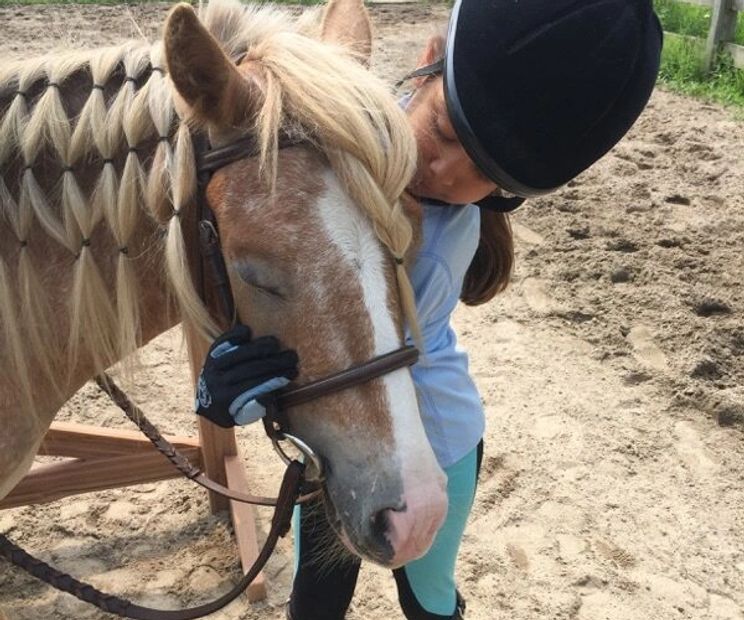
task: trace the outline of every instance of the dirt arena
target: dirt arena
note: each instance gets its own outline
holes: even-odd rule
[[[656,92],[646,113],[624,141],[591,170],[554,195],[530,202],[513,217],[518,262],[510,291],[483,308],[458,310],[456,324],[487,408],[486,454],[477,500],[459,563],[459,584],[468,601],[468,620],[744,620],[744,121],[728,110],[664,92]],[[0,530],[59,567],[98,586],[162,608],[197,603],[221,593],[239,573],[229,521],[210,515],[204,492],[177,481],[76,497],[45,506],[0,512]],[[167,5],[140,7],[0,7],[0,61],[75,45],[107,45],[141,33],[155,37]],[[168,433],[192,433],[191,388],[178,333],[168,333],[149,345],[136,399]],[[447,14],[437,5],[378,5],[371,8],[377,30],[375,70],[391,82],[411,67],[425,37]],[[0,606],[12,620],[74,620],[110,618],[67,597],[0,563]],[[240,600],[212,617],[222,620],[281,620],[292,574],[291,543],[284,540],[266,569],[269,599],[254,606]],[[368,565],[363,571],[349,619],[386,620],[401,618],[390,573]],[[282,471],[258,428],[239,431],[249,474],[263,493],[272,493]],[[64,409],[61,419],[128,428],[120,414],[89,386]],[[266,533],[268,513],[260,513],[260,526]]]

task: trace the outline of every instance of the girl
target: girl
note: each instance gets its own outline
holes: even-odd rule
[[[446,520],[426,556],[394,571],[401,607],[408,620],[462,619],[465,605],[455,586],[454,571],[459,545],[473,500],[480,461],[485,420],[479,394],[468,372],[467,355],[459,349],[449,319],[459,299],[472,306],[487,302],[507,285],[513,260],[511,232],[505,213],[529,197],[544,194],[562,186],[600,158],[622,138],[646,105],[657,76],[662,32],[649,0],[457,0],[446,35],[429,39],[418,69],[405,78],[415,80],[413,93],[403,99],[418,145],[419,165],[409,191],[423,203],[423,243],[411,273],[426,355],[412,370],[427,436],[448,479],[449,508]],[[286,384],[296,376],[297,355],[281,349],[274,339],[250,340],[250,331],[241,325],[214,343],[200,380],[200,390],[213,396],[197,405],[197,412],[224,426],[255,421],[262,414],[254,399]],[[329,528],[322,511],[304,506],[296,511],[295,532],[297,567],[286,617],[296,620],[342,620],[351,601],[360,565],[358,558],[330,568],[315,563]],[[243,348],[245,361],[233,368],[244,379],[238,386],[220,384],[220,353],[236,346]]]

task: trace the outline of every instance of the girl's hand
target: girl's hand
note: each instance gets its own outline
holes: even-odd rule
[[[215,340],[210,348],[198,380],[195,408],[196,413],[225,428],[252,423],[263,417],[266,409],[256,400],[261,396],[283,387],[298,376],[298,358],[295,350],[281,350],[279,341],[274,336],[267,336],[252,340],[250,328],[244,325],[237,325]]]

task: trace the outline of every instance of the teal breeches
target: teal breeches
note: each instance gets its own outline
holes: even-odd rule
[[[444,470],[448,478],[447,489],[449,504],[447,516],[430,549],[425,556],[393,572],[398,589],[399,602],[407,620],[435,620],[458,618],[458,597],[455,580],[455,567],[461,541],[473,503],[482,452],[482,443],[459,461]],[[297,506],[293,521],[295,536],[295,576],[290,604],[292,620],[342,620],[351,601],[361,563],[357,557],[332,568],[318,567],[314,561],[321,549],[328,527],[323,511],[317,507],[309,509]]]

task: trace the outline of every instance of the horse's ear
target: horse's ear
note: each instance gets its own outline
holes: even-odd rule
[[[324,11],[322,25],[322,40],[337,43],[348,47],[352,52],[365,66],[369,65],[371,53],[372,40],[371,21],[363,0],[329,0]]]
[[[235,65],[224,53],[215,39],[201,23],[190,5],[183,3],[178,5],[170,12],[165,25],[164,45],[169,74],[177,90],[191,110],[192,115],[199,121],[211,123],[218,127],[233,127],[244,126],[252,120],[256,113],[261,94],[256,82],[240,73]]]

